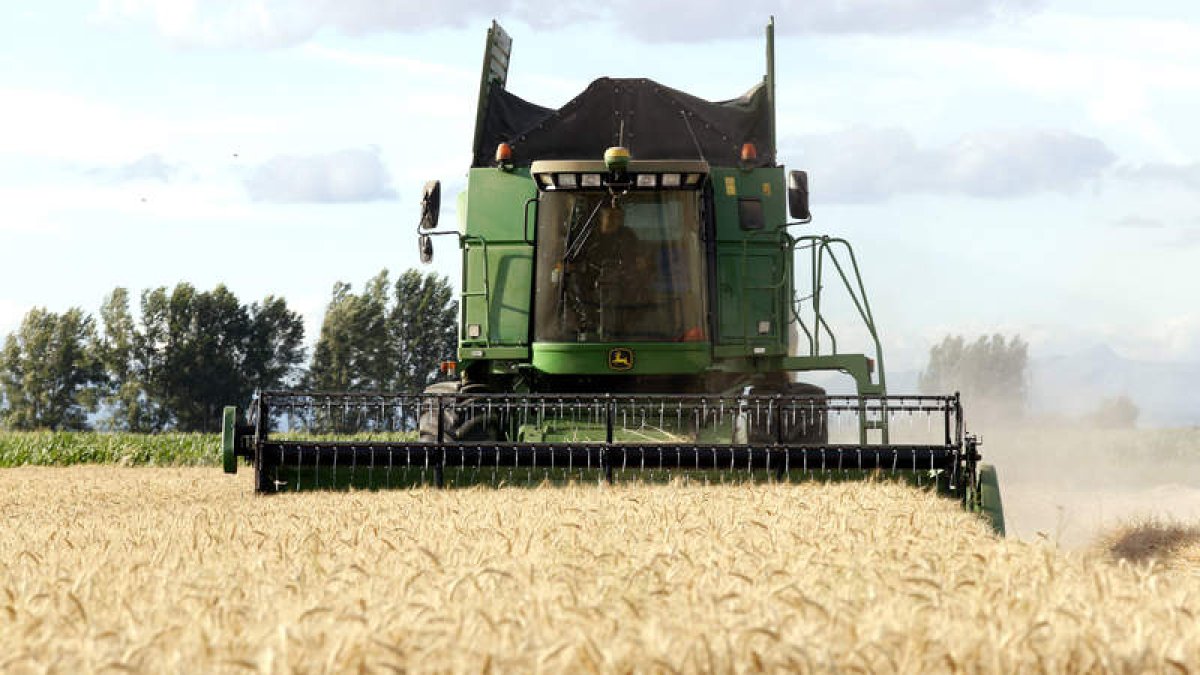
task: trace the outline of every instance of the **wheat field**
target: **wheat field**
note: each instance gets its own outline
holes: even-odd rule
[[[1200,574],[1193,558],[1174,556],[1178,547],[1194,552],[1195,539],[1161,539],[1151,555],[1120,563],[1107,550],[1063,553],[1047,545],[995,538],[981,522],[948,501],[897,484],[579,487],[253,496],[246,476],[226,476],[213,469],[84,466],[0,470],[0,672],[660,672],[832,671],[847,672],[1185,672],[1200,669]]]

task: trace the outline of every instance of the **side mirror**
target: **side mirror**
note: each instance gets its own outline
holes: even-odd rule
[[[423,264],[429,264],[433,258],[433,252],[432,237],[427,234],[420,234],[418,237],[420,259]]]
[[[807,172],[798,170],[789,171],[788,180],[788,198],[790,214],[794,218],[801,221],[811,220],[811,215],[809,207],[809,193]]]
[[[440,181],[435,180],[425,183],[421,205],[420,230],[429,230],[437,227],[440,209]]]

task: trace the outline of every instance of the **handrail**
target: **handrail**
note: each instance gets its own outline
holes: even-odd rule
[[[466,278],[468,266],[464,264],[464,278],[463,289],[460,294],[463,310],[463,319],[460,323],[460,342],[471,339],[467,337],[466,304],[467,297],[482,297],[484,301],[484,315],[481,333],[485,349],[491,347],[491,332],[490,327],[491,307],[489,257],[487,248],[488,244],[486,237],[478,235],[462,235],[460,239],[460,244],[467,248],[472,243],[479,243],[482,247],[483,269],[483,291],[471,291],[467,289]]]
[[[836,336],[820,311],[821,292],[824,286],[823,281],[823,263],[827,242],[822,240],[821,244],[814,248],[812,253],[815,257],[813,268],[814,278],[814,305],[815,317],[814,322],[815,326],[823,326],[830,339],[832,354],[837,354]],[[820,331],[814,331],[813,355],[819,355],[820,347]]]
[[[875,360],[880,386],[886,386],[886,378],[881,344],[857,260],[852,247],[846,239],[824,235],[806,235],[790,239],[792,252],[805,249],[810,250],[811,272],[811,293],[803,299],[811,298],[813,307],[813,331],[809,330],[801,316],[800,303],[804,300],[793,297],[792,315],[803,331],[809,343],[810,356],[821,356],[821,328],[829,338],[832,353],[837,354],[836,336],[821,310],[821,300],[824,290],[824,265],[827,256],[836,271],[870,335],[875,348]],[[849,271],[838,257],[837,247],[843,248],[849,260]],[[850,277],[850,271],[853,275],[853,282]]]
[[[529,238],[529,210],[531,205],[536,205],[540,208],[540,198],[536,196],[527,200],[524,205],[523,226],[523,238],[525,243],[530,246],[536,246],[535,240]],[[537,211],[535,207],[534,216],[536,234],[536,227]]]

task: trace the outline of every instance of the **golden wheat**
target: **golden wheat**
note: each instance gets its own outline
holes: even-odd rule
[[[93,467],[0,470],[0,672],[73,672],[111,670],[158,672],[506,671],[511,672],[949,671],[987,672],[1172,671],[1200,665],[1200,579],[1193,570],[1109,562],[1107,556],[1060,553],[1046,546],[999,539],[954,503],[898,485],[633,486],[253,496],[245,476],[228,477],[213,470]]]

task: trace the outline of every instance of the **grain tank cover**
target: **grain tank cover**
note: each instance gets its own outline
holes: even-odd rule
[[[503,141],[512,145],[514,165],[527,166],[536,160],[600,158],[608,147],[619,145],[627,146],[635,159],[703,160],[714,166],[741,166],[740,151],[743,143],[754,143],[759,153],[749,166],[775,166],[775,144],[771,129],[771,110],[766,83],[759,84],[739,98],[713,103],[643,78],[633,79],[600,78],[591,83],[583,92],[559,109],[545,108],[519,98],[496,83],[491,84],[474,153],[473,167],[493,166],[496,146]]]

